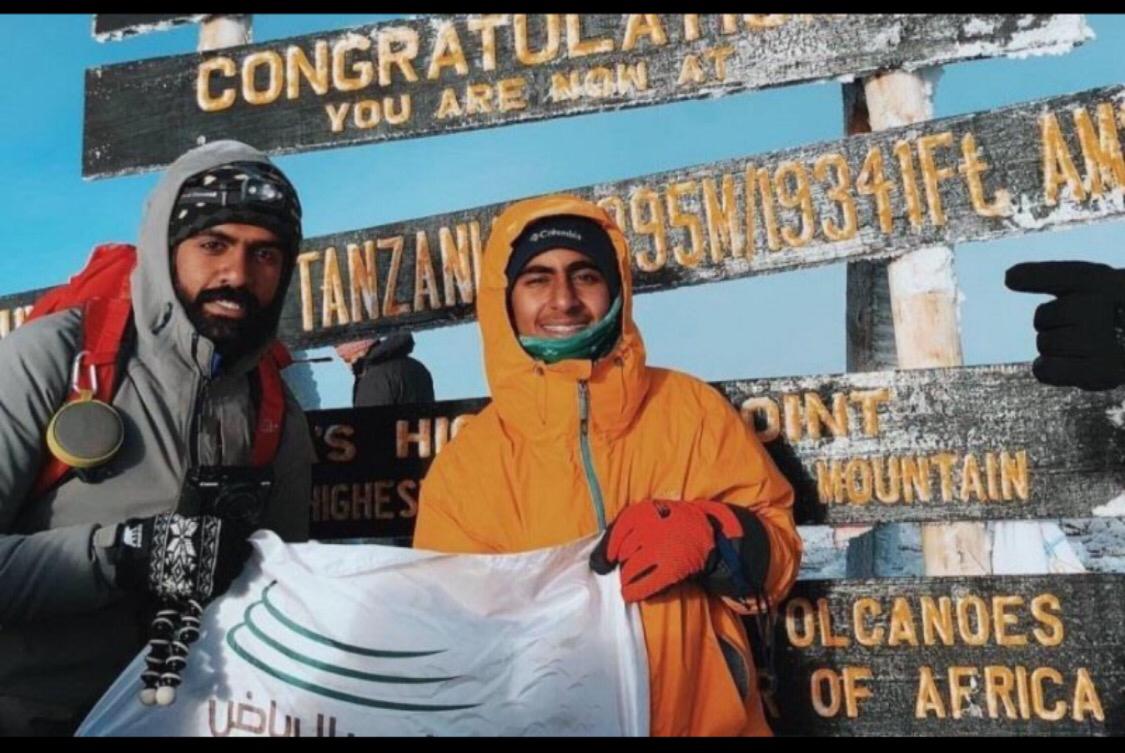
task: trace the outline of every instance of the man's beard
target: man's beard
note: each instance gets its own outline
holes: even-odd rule
[[[245,288],[234,288],[227,286],[202,290],[193,301],[187,302],[185,293],[176,285],[176,292],[190,320],[197,332],[213,342],[218,353],[227,361],[233,361],[265,344],[273,335],[274,313],[273,306],[263,308],[256,298]],[[241,304],[245,313],[242,318],[232,318],[207,314],[203,309],[206,303],[225,299]]]

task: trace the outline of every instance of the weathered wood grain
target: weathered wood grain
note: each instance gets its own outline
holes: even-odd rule
[[[775,698],[781,716],[771,722],[779,734],[812,736],[1125,735],[1125,594],[1125,575],[1076,575],[799,582],[781,610],[775,633],[778,691]],[[951,679],[963,691],[951,695]],[[923,680],[928,671],[933,685]]]
[[[1079,15],[956,15],[950,14],[861,16],[669,14],[497,14],[489,16],[443,16],[386,22],[333,33],[311,34],[202,55],[184,55],[88,69],[82,174],[89,177],[135,172],[165,165],[196,143],[238,137],[274,154],[420,136],[704,97],[834,77],[863,75],[880,69],[927,66],[985,57],[1063,52],[1093,36]],[[311,70],[316,87],[298,73],[299,62]]]
[[[635,291],[644,293],[838,262],[893,257],[926,246],[995,239],[1125,216],[1125,171],[1120,134],[1125,87],[1115,86],[821,144],[671,171],[572,190],[607,207],[625,231],[633,251]],[[417,330],[471,320],[480,260],[492,221],[505,205],[497,204],[307,239],[282,314],[279,337],[293,348],[315,347],[402,329]],[[854,190],[864,163],[875,153],[882,155],[889,193],[881,215],[877,198]],[[846,165],[852,190],[829,197],[841,174],[834,165]],[[3,307],[33,300],[35,291],[0,297]],[[800,173],[806,177],[809,199],[802,211],[796,187]],[[980,163],[965,159],[964,137],[974,138]],[[934,157],[930,169],[922,165],[922,143]],[[978,194],[967,177],[981,166]],[[1048,161],[1057,179],[1044,183]],[[854,208],[855,223],[847,221],[846,205]],[[823,165],[822,180],[816,179],[817,164]]]
[[[1110,503],[1125,490],[1125,389],[1099,393],[1039,385],[1025,364],[1008,365],[721,382],[713,384],[754,427],[797,492],[795,516],[799,524],[863,524],[880,522],[1080,518],[1125,515],[1125,505]],[[308,415],[319,457],[313,471],[312,535],[317,538],[398,537],[411,535],[417,509],[418,486],[434,456],[486,400],[442,401],[428,405],[310,411]]]
[[[671,171],[571,191],[606,206],[624,230],[633,252],[635,291],[642,293],[853,260],[894,257],[918,248],[987,240],[1125,216],[1125,163],[1121,159],[1119,127],[1125,88],[1118,86],[773,153]],[[461,322],[474,316],[475,279],[492,221],[505,206],[499,204],[309,239],[305,244],[300,271],[283,310],[282,339],[297,347],[318,346],[397,329],[419,329]],[[888,184],[885,203],[855,189],[864,166],[874,162],[881,155]],[[1048,143],[1049,162],[1072,164],[1071,180],[1044,184],[1044,143]],[[834,192],[844,169],[851,189]],[[1104,150],[1096,133],[1103,124]]]
[[[207,14],[94,14],[92,32],[94,39],[100,42],[111,41],[119,41],[126,37],[148,32],[165,30],[180,25],[197,22],[205,18]]]

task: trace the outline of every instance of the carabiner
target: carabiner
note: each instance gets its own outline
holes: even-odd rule
[[[89,351],[83,350],[76,355],[72,368],[71,381],[71,386],[73,391],[79,393],[83,392],[79,385],[80,371],[83,356],[89,355]],[[97,393],[98,387],[97,375],[95,366],[91,364],[88,367],[89,393],[92,395]]]

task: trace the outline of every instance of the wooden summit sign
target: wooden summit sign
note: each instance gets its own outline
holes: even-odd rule
[[[1125,166],[1120,137],[1125,117],[1125,87],[1120,85],[824,143],[571,190],[606,207],[626,234],[633,252],[635,291],[643,293],[843,261],[894,256],[928,245],[980,241],[1125,216]],[[282,314],[279,336],[290,347],[303,348],[347,341],[396,329],[422,329],[471,319],[484,244],[503,203],[306,239]],[[16,323],[16,307],[33,303],[35,291],[0,297],[0,308]]]
[[[782,607],[775,633],[778,690],[773,700],[780,715],[770,722],[778,734],[813,736],[1125,735],[1125,575],[1072,575],[798,582]]]
[[[1125,516],[1125,434],[1125,389],[1096,393],[1039,385],[1025,364],[981,367],[858,373],[843,375],[718,382],[714,385],[755,429],[798,494],[795,515],[799,524],[865,524],[879,522]],[[408,537],[413,533],[420,483],[435,455],[488,401],[479,398],[411,406],[310,411],[308,415],[319,461],[313,466],[312,538]]]
[[[626,234],[633,252],[635,289],[641,293],[856,259],[895,256],[923,246],[985,240],[1125,215],[1125,170],[1120,131],[1125,120],[1125,87],[1117,86],[768,154],[720,162],[572,190],[605,206]],[[353,340],[374,332],[445,325],[471,318],[484,245],[493,220],[506,205],[499,204],[307,239],[282,316],[281,338],[292,347],[306,347]]]
[[[119,41],[125,37],[152,31],[160,31],[176,26],[201,21],[208,14],[94,14],[92,35],[98,42]]]
[[[928,66],[991,56],[1066,51],[1092,36],[1080,15],[919,15],[827,16],[772,14],[494,14],[401,20],[208,52],[92,68],[87,71],[82,175],[94,178],[151,169],[167,164],[192,146],[222,138],[238,138],[273,154],[412,137],[711,96],[834,77],[864,75],[881,69]]]

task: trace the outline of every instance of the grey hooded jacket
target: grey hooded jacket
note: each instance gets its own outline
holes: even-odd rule
[[[140,600],[113,587],[114,569],[92,534],[100,527],[173,510],[193,454],[198,464],[248,465],[258,406],[250,393],[251,373],[261,353],[252,353],[212,374],[213,343],[197,333],[175,295],[171,278],[167,231],[171,209],[184,179],[205,169],[238,160],[268,161],[262,153],[236,141],[216,142],[187,153],[170,167],[148,199],[139,237],[139,262],[131,278],[137,341],[112,402],[124,419],[126,437],[106,479],[91,484],[73,476],[39,499],[28,498],[43,457],[45,427],[68,393],[71,366],[81,340],[81,310],[69,309],[23,325],[0,342],[0,734],[72,729],[144,643]],[[290,541],[307,540],[313,448],[303,412],[289,391],[280,447],[273,465],[275,479],[263,525]]]

